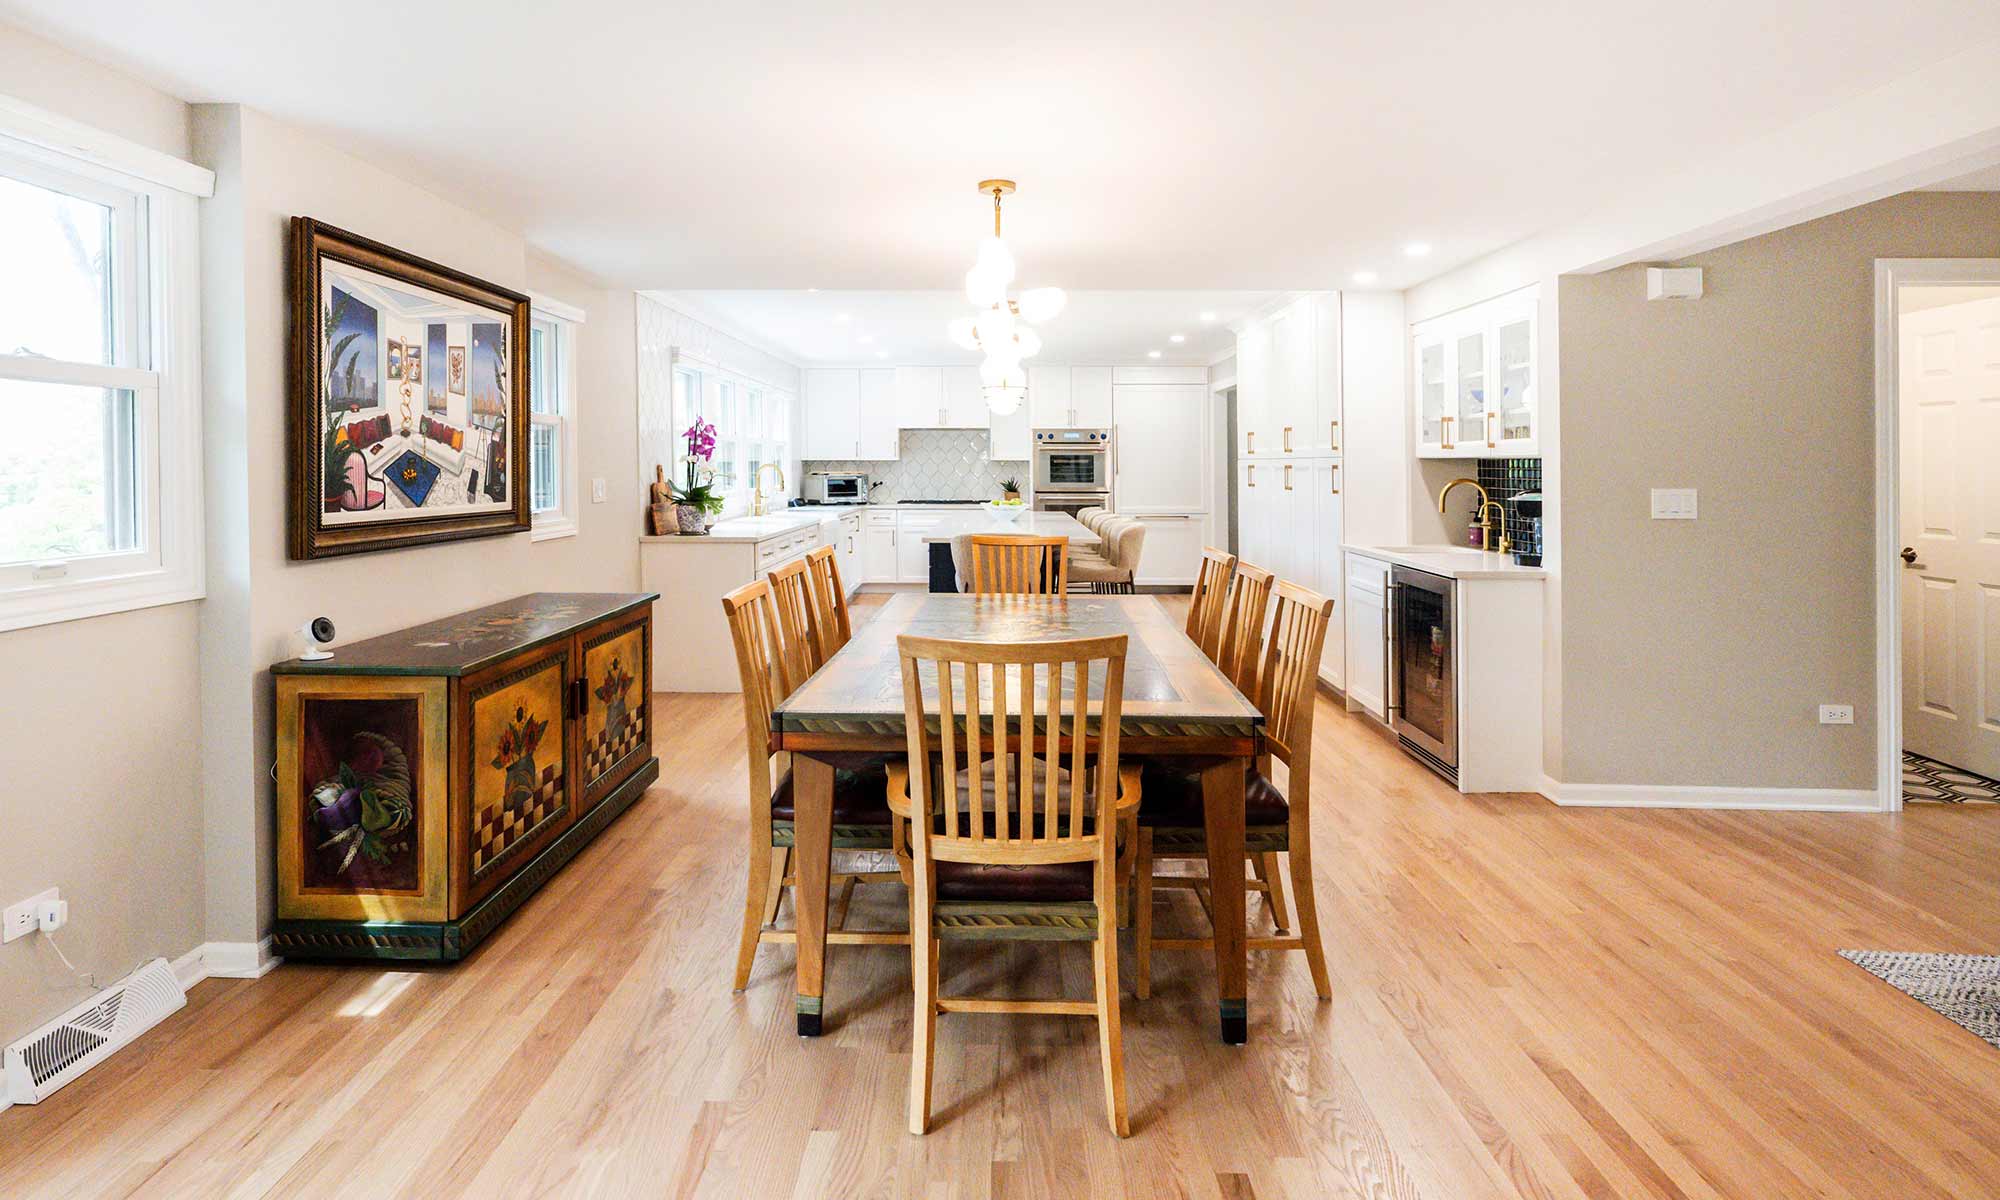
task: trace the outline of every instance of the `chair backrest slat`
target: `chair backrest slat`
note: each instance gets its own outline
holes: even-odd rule
[[[1062,594],[1067,588],[1067,538],[979,534],[966,539],[972,569],[969,590],[974,593],[1032,595]]]
[[[1023,861],[1074,861],[1097,856],[1105,826],[1087,810],[1093,797],[1117,797],[1118,735],[1127,640],[1123,635],[1048,643],[993,644],[905,636],[898,638],[911,763],[936,764],[935,770],[911,770],[913,809],[934,817],[913,824],[913,836],[926,838],[931,856],[999,862],[1011,851],[1033,856]],[[935,712],[927,712],[923,683],[935,678]],[[1093,673],[1103,686],[1093,714],[1089,690]],[[1067,732],[1068,772],[1061,768]],[[983,786],[989,762],[993,787]]]
[[[807,564],[803,558],[768,572],[767,576],[775,603],[783,641],[783,653],[779,660],[780,673],[787,693],[803,683],[824,661],[819,633],[819,615],[813,602]]]
[[[1221,618],[1215,663],[1252,704],[1259,703],[1258,674],[1266,625],[1266,607],[1276,578],[1271,572],[1239,560],[1230,582]]]
[[[784,656],[778,611],[770,584],[755,580],[723,596],[722,603],[736,653],[743,706],[753,821],[760,814],[768,822],[772,777],[771,712],[789,694],[793,687],[785,683],[780,664]],[[766,803],[760,807],[756,801],[761,795]]]
[[[1304,757],[1309,754],[1318,668],[1334,605],[1332,600],[1287,581],[1277,584],[1277,600],[1262,671],[1264,684],[1261,704],[1265,717],[1265,733],[1275,757],[1295,768],[1302,766]]]
[[[1205,548],[1191,596],[1186,629],[1187,634],[1212,661],[1217,657],[1217,644],[1229,580],[1237,562],[1236,556],[1214,548]]]
[[[835,547],[822,546],[808,553],[806,560],[811,578],[813,595],[817,612],[821,662],[838,652],[852,637],[852,626],[846,591],[838,569]]]

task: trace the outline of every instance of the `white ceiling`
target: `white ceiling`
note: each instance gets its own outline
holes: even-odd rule
[[[891,0],[862,5],[576,0],[557,6],[447,0],[350,0],[334,6],[247,0],[0,0],[0,15],[195,101],[245,101],[472,207],[609,281],[642,288],[956,288],[987,216],[973,183],[1000,174],[1023,184],[1009,211],[1009,238],[1036,279],[1075,289],[1338,287],[1359,267],[1400,288],[1586,211],[1609,196],[2000,35],[2000,5],[1990,0],[1924,0],[1828,6],[1823,0],[1284,1],[1233,8],[1192,0],[1020,0],[1002,7]],[[1435,246],[1421,261],[1401,253],[1413,238]]]
[[[949,365],[978,363],[980,355],[958,348],[946,334],[949,321],[973,313],[961,291],[804,291],[710,290],[658,294],[663,301],[758,344],[793,363],[860,365],[893,364]],[[1234,337],[1228,326],[1283,295],[1275,292],[1072,291],[1060,315],[1035,327],[1045,341],[1038,362],[1092,364],[1141,364],[1156,350],[1163,364],[1206,364],[1233,351]],[[1037,282],[1024,265],[1025,283]]]

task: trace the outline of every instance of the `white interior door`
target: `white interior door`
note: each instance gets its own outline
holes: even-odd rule
[[[1900,326],[1900,518],[1904,551],[1902,606],[1904,745],[1907,750],[1992,778],[2000,778],[2000,466],[2000,298],[1985,298],[1903,313]]]

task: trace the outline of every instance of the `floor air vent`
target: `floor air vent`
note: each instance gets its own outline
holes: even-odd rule
[[[6,1099],[14,1103],[37,1103],[134,1039],[186,1003],[184,992],[165,959],[154,959],[118,983],[45,1026],[4,1049]]]

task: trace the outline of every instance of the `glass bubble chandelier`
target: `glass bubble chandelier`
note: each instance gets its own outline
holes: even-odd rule
[[[953,341],[964,348],[985,353],[981,367],[982,397],[995,415],[1008,415],[1018,410],[1026,397],[1026,360],[1041,350],[1041,339],[1032,326],[1055,317],[1067,301],[1062,289],[1054,287],[1027,289],[1014,298],[1007,296],[1015,275],[1014,257],[1001,236],[1002,198],[1017,189],[1012,180],[988,179],[978,184],[979,193],[993,196],[993,234],[981,239],[974,266],[966,275],[966,295],[976,311],[973,316],[952,320],[948,330]]]

